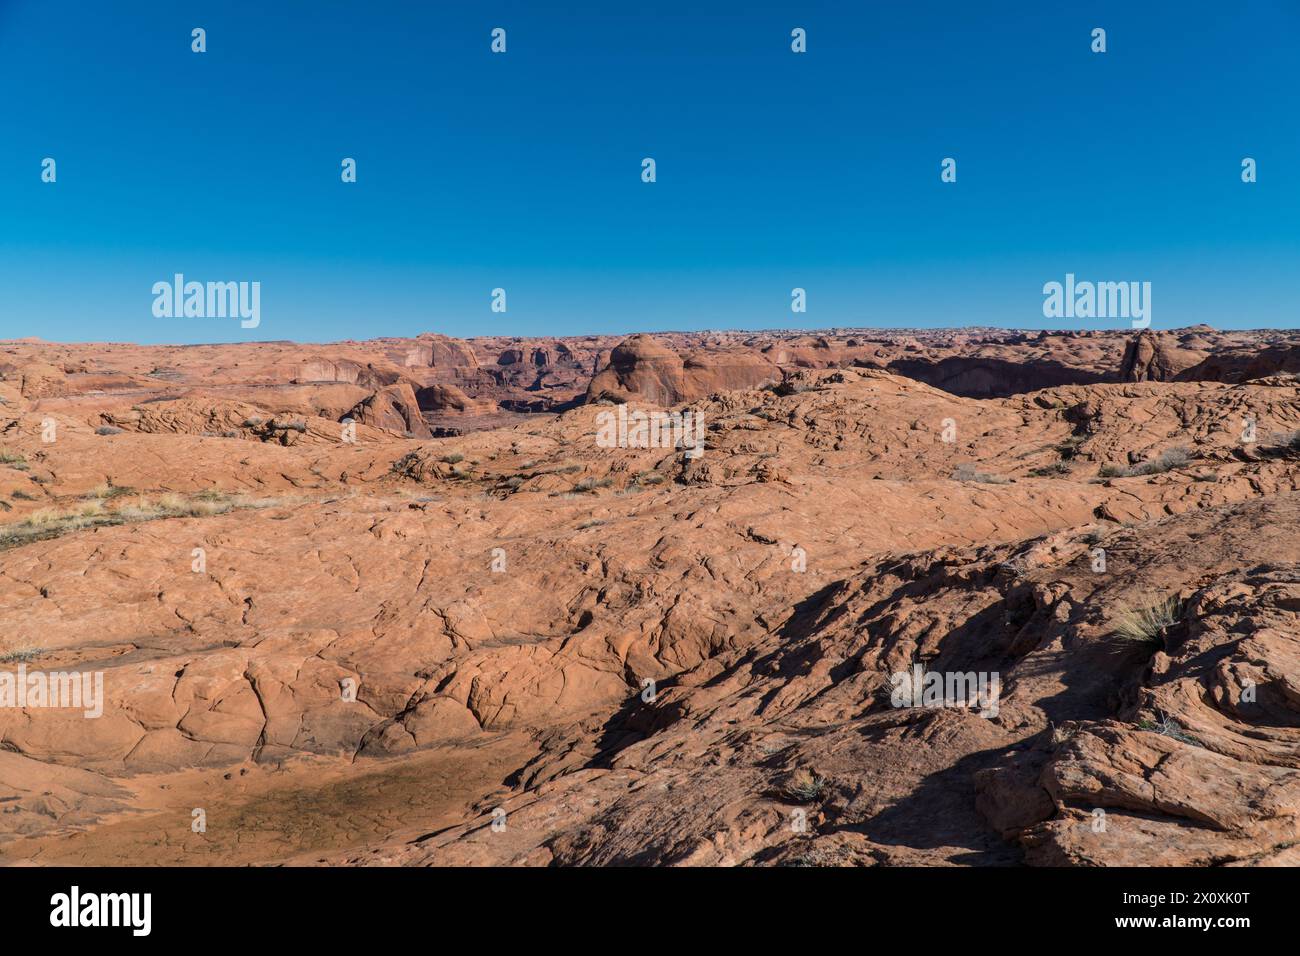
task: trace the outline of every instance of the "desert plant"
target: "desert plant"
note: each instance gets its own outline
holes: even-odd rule
[[[110,481],[98,485],[91,489],[86,495],[87,498],[102,500],[112,499],[132,494],[134,493],[133,489],[127,486],[116,486]]]
[[[27,461],[24,456],[20,454],[10,452],[7,450],[0,450],[0,464],[12,465],[15,464],[23,464]]]
[[[1158,720],[1143,719],[1136,724],[1140,729],[1160,734],[1190,745],[1201,746],[1200,741],[1188,734],[1175,719],[1157,710]]]
[[[102,436],[109,436],[123,433],[123,429],[109,425],[104,425],[96,428],[95,433]]]
[[[1009,482],[1006,478],[977,470],[973,465],[965,463],[957,465],[951,476],[953,480],[964,482],[973,482],[991,484],[1005,484]]]
[[[270,498],[252,499],[225,496],[217,492],[208,492],[192,498],[172,493],[165,494],[155,499],[143,496],[113,502],[114,508],[105,507],[105,499],[90,498],[68,509],[43,508],[29,514],[20,522],[0,527],[0,549],[14,547],[84,529],[166,518],[211,516],[225,513],[234,509],[267,508],[283,503],[283,499]]]
[[[39,656],[39,649],[30,647],[7,650],[0,653],[0,663],[23,663],[32,661]]]
[[[1055,446],[1054,449],[1062,458],[1067,460],[1074,458],[1077,454],[1082,443],[1086,440],[1086,436],[1076,435],[1068,438]]]
[[[1151,475],[1167,472],[1187,465],[1192,456],[1190,451],[1182,446],[1164,450],[1158,457],[1127,468],[1111,465],[1103,465],[1099,472],[1100,477],[1106,478]]]
[[[806,769],[801,768],[793,772],[786,781],[784,790],[787,796],[801,802],[811,802],[820,799],[826,791],[828,785],[828,781]]]
[[[1056,462],[1046,466],[1033,469],[1028,473],[1032,476],[1039,477],[1047,477],[1069,475],[1071,472],[1069,466],[1062,462]]]
[[[457,464],[464,460],[464,456],[458,453],[454,453],[443,456],[439,459],[442,463],[451,464]]]
[[[1175,447],[1163,451],[1155,460],[1144,463],[1138,466],[1138,472],[1142,474],[1151,474],[1165,472],[1177,468],[1184,467],[1191,459],[1191,451],[1183,447]]]
[[[1076,722],[1072,721],[1066,721],[1062,725],[1058,726],[1054,723],[1049,722],[1050,734],[1050,741],[1053,748],[1059,747],[1074,737],[1078,732],[1078,726]]]
[[[1175,594],[1140,608],[1123,607],[1116,618],[1111,632],[1116,638],[1141,644],[1162,644],[1162,632],[1177,622],[1181,616],[1182,603]]]

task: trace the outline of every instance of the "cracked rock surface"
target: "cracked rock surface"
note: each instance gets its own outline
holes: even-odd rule
[[[270,350],[259,359],[256,386],[108,407],[79,377],[106,391],[108,371],[44,365],[1,380],[0,673],[102,673],[102,717],[65,707],[0,706],[0,861],[379,864],[1068,865],[1295,863],[1300,772],[1300,450],[1300,385],[1286,373],[1232,381],[1189,381],[1184,370],[1133,381],[1073,381],[1006,397],[964,397],[882,367],[779,368],[777,359],[684,361],[637,342],[602,372],[600,355],[539,345],[488,350],[436,339],[361,359]],[[600,447],[600,403],[438,439],[414,411],[416,389],[475,377],[484,366],[542,368],[561,359],[585,371],[592,398],[613,394],[646,411],[661,399],[704,422],[705,449]],[[996,706],[894,706],[895,675],[996,674]],[[285,403],[270,407],[260,390],[285,372]],[[356,430],[346,438],[338,418],[352,409]]]

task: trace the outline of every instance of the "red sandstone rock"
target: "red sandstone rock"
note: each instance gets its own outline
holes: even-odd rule
[[[1124,336],[970,333],[726,334],[618,343],[609,339],[430,341],[178,348],[0,343],[7,369],[0,383],[0,668],[103,673],[103,717],[40,707],[0,707],[0,851],[4,862],[230,862],[619,864],[1253,864],[1295,862],[1300,692],[1293,638],[1300,624],[1296,539],[1300,518],[1300,383],[1282,374],[1238,381],[1115,381]],[[448,439],[404,439],[425,416],[473,420],[548,388],[568,403],[586,393],[699,415],[707,437],[699,458],[675,448],[606,447],[596,442],[600,404],[524,416]],[[891,676],[919,665],[933,672],[999,673],[999,709],[892,707]],[[979,399],[953,393],[1007,388],[996,370],[1016,357],[1066,381],[1034,392]],[[1147,643],[1115,636],[1127,612],[1171,598],[1177,607]],[[955,391],[853,362],[916,365]],[[306,800],[316,822],[303,843],[280,838]],[[1212,351],[1241,344],[1235,333],[1179,332]],[[31,367],[60,369],[58,388],[23,389]],[[194,806],[220,806],[201,837],[188,828]],[[337,420],[351,410],[358,422],[353,444]],[[364,371],[399,379],[364,391]],[[608,348],[612,365],[578,385]]]

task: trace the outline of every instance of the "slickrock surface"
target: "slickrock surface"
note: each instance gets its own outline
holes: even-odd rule
[[[1300,831],[1300,381],[1271,359],[1291,348],[1284,333],[1257,334],[1258,373],[1188,378],[1198,366],[1248,347],[1249,334],[1181,329],[1171,346],[1152,335],[961,332],[694,333],[620,339],[385,339],[362,343],[179,347],[0,343],[0,672],[102,672],[105,701],[99,718],[71,708],[0,706],[0,862],[186,863],[902,865],[1295,863]],[[676,447],[608,447],[596,438],[617,400],[647,414],[669,408],[703,423],[703,454]],[[891,675],[927,672],[997,674],[996,714],[965,706],[893,706]]]

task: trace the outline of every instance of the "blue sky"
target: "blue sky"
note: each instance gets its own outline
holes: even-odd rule
[[[315,341],[417,333],[553,335],[664,329],[975,325],[1124,328],[1123,319],[1046,320],[1042,284],[1065,278],[1152,282],[1152,326],[1293,327],[1300,324],[1300,56],[1300,4],[1293,1],[1048,3],[594,3],[117,2],[0,1],[0,337],[152,342]],[[179,272],[194,280],[261,282],[261,326],[250,330],[227,318],[155,318],[151,286]],[[490,53],[491,28],[507,29],[507,53]],[[1259,182],[1241,183],[1241,159],[1257,159]],[[340,182],[341,158],[357,159],[358,182]],[[790,289],[807,289],[807,313],[790,312]],[[808,53],[790,52],[792,28],[807,29]],[[207,53],[191,53],[191,28],[207,29]],[[1107,29],[1107,53],[1090,52],[1092,28]],[[957,183],[940,182],[942,158],[957,159]],[[508,312],[490,311],[492,288],[507,289]],[[656,159],[658,182],[641,183],[642,158]],[[43,158],[57,160],[57,183],[41,182]]]

